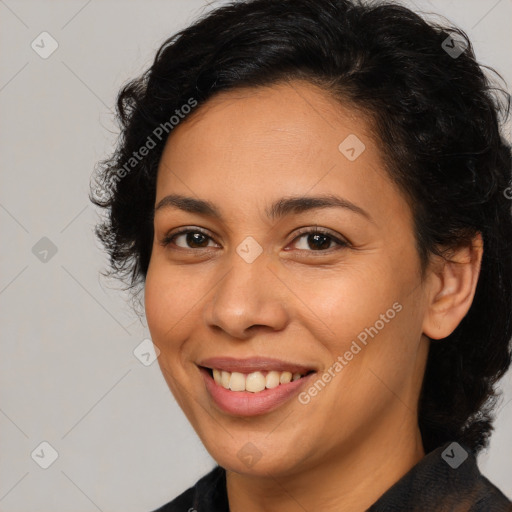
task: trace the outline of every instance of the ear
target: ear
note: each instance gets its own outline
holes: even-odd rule
[[[483,253],[483,242],[482,237],[479,232],[472,240],[470,245],[454,249],[448,259],[435,256],[432,264],[428,281],[428,300],[423,325],[423,333],[431,339],[441,339],[450,335],[459,324],[469,310],[473,300],[479,275]]]

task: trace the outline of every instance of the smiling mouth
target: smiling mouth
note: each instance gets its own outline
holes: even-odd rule
[[[208,372],[217,385],[231,391],[258,393],[266,389],[273,389],[285,384],[301,379],[315,372],[314,370],[308,371],[301,373],[294,373],[287,371],[257,371],[248,373],[236,372],[231,372],[214,368],[210,368],[201,366],[201,368]]]

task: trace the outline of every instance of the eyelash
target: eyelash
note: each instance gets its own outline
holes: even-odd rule
[[[295,242],[298,239],[305,235],[313,235],[318,234],[326,236],[339,245],[338,248],[331,248],[324,250],[319,249],[318,251],[299,249],[302,251],[313,253],[330,253],[334,250],[338,250],[345,247],[350,247],[350,243],[344,240],[341,240],[331,234],[326,230],[317,228],[315,229],[305,228],[299,231],[291,243]],[[199,228],[195,228],[193,229],[188,229],[166,235],[160,242],[161,246],[166,247],[170,245],[175,238],[181,235],[192,233],[200,233],[211,240],[214,240],[206,232]],[[175,250],[196,251],[203,249],[209,249],[208,247],[202,248],[187,248],[179,247]]]

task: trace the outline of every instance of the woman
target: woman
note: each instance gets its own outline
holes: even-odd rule
[[[218,466],[159,511],[451,511],[512,511],[510,500],[480,473],[474,459],[491,434],[494,385],[510,366],[512,284],[510,188],[511,148],[500,135],[499,116],[508,107],[509,95],[495,91],[475,59],[471,44],[462,30],[428,23],[405,7],[388,4],[367,5],[354,0],[253,0],[221,6],[164,43],[149,70],[122,89],[117,103],[123,133],[115,153],[101,165],[98,178],[106,196],[90,198],[110,214],[96,232],[110,254],[113,274],[126,280],[136,296],[144,288],[145,312],[161,370],[175,398]]]

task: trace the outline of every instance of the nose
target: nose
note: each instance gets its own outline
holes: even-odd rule
[[[234,338],[241,339],[246,339],[254,335],[255,331],[263,330],[278,331],[284,329],[289,321],[289,316],[286,306],[286,298],[287,288],[276,275],[264,253],[250,264],[234,252],[229,268],[220,278],[204,308],[204,319],[209,328],[220,329]]]

